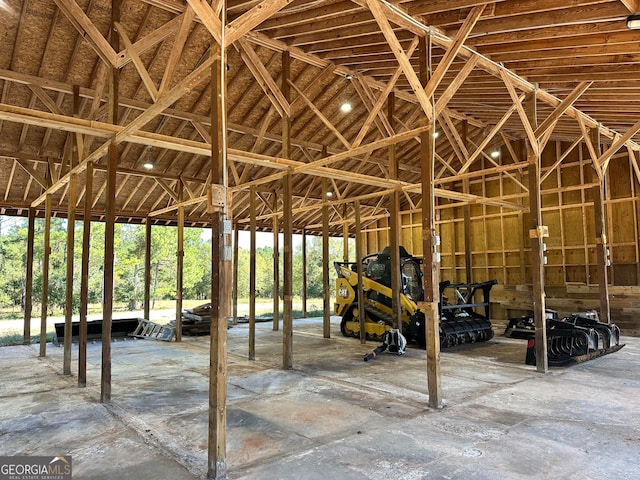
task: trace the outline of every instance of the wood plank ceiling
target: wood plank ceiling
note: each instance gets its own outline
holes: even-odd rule
[[[520,160],[513,141],[521,139],[576,141],[598,127],[604,142],[615,145],[595,160],[598,171],[605,168],[611,155],[622,145],[637,162],[640,123],[640,31],[626,29],[626,17],[640,9],[639,0],[583,0],[563,1],[395,0],[227,0],[228,92],[229,185],[234,193],[233,217],[247,228],[249,185],[257,185],[260,229],[271,229],[274,211],[281,210],[281,176],[286,168],[294,170],[294,229],[318,230],[321,224],[322,178],[327,178],[333,195],[330,206],[332,231],[342,233],[341,220],[352,215],[347,200],[360,197],[365,221],[385,216],[388,206],[384,193],[402,188],[403,209],[420,208],[418,132],[430,114],[429,94],[435,98],[439,196],[457,200],[505,204],[499,199],[483,199],[462,194],[460,179],[482,174],[482,169],[508,174]],[[68,196],[66,175],[74,165],[74,136],[80,145],[79,158],[95,161],[94,186],[90,199],[98,218],[104,213],[106,142],[117,141],[120,154],[116,209],[118,221],[141,222],[150,214],[156,223],[174,223],[180,184],[191,203],[186,210],[187,225],[207,225],[206,205],[200,201],[209,178],[210,104],[209,74],[212,10],[222,5],[199,0],[122,0],[121,22],[109,33],[111,2],[107,0],[0,0],[0,213],[23,215],[51,188],[55,213],[64,217]],[[431,48],[433,76],[425,90],[417,87],[418,39],[422,36]],[[110,125],[107,118],[108,71],[119,67],[119,125]],[[280,93],[282,51],[291,52],[292,101],[288,103]],[[285,111],[292,116],[292,152],[289,160],[281,160],[281,116]],[[534,91],[538,99],[538,129],[523,121],[522,96]],[[390,178],[387,146],[395,143],[400,170],[397,181]],[[110,35],[118,35],[123,49],[116,53],[109,44]],[[395,108],[390,118],[387,105],[389,92],[393,92]],[[344,114],[339,107],[348,98],[354,109]],[[78,205],[86,201],[81,173]],[[488,153],[499,147],[504,155],[493,161]],[[155,165],[151,171],[142,167],[147,161]]]

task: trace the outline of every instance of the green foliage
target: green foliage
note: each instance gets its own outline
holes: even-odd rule
[[[144,294],[145,242],[145,227],[141,225],[115,224],[114,302],[129,310],[141,309]],[[24,302],[27,238],[27,219],[13,219],[9,222],[0,223],[0,308],[24,308]],[[152,230],[150,283],[152,300],[175,300],[177,265],[177,227],[154,226]],[[200,228],[184,228],[183,299],[207,300],[210,296],[211,274],[211,241],[204,237]],[[67,237],[67,220],[51,218],[48,302],[50,313],[63,311],[66,301]],[[88,304],[101,304],[103,293],[105,224],[94,222],[91,226],[88,278]],[[307,235],[307,298],[322,298],[322,238]],[[256,248],[256,297],[268,299],[273,298],[273,283],[274,251],[271,246]],[[33,299],[36,309],[42,297],[44,221],[36,218],[35,226]],[[81,265],[83,222],[75,223],[73,312],[78,313],[80,299]],[[249,298],[249,250],[238,248],[238,298]],[[298,244],[293,253],[293,295],[302,297],[302,246]],[[341,259],[343,244],[341,238],[331,238],[329,242],[329,285],[333,292],[336,276],[332,261]],[[281,249],[279,257],[280,284],[279,290],[282,294],[283,272],[283,253]]]

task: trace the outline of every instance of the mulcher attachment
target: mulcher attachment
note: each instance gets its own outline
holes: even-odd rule
[[[561,320],[557,320],[557,312],[547,311],[546,327],[548,362],[550,366],[561,366],[585,361],[620,350],[625,345],[620,343],[620,331],[617,325],[599,322],[598,314],[594,311],[575,313]],[[510,321],[504,336],[515,338],[527,338],[526,365],[536,365],[535,331],[533,317],[522,317]]]
[[[497,284],[497,279],[482,283],[454,284],[448,281],[440,282],[440,340],[441,348],[445,348],[468,343],[482,342],[490,340],[494,335],[491,322],[489,318],[490,292],[493,285]],[[476,307],[484,307],[485,315],[475,312]],[[450,299],[444,294],[452,291],[454,299]],[[478,292],[483,292],[480,301],[475,299]]]

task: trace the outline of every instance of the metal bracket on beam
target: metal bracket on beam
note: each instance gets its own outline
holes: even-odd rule
[[[549,235],[548,226],[540,225],[535,228],[536,229],[531,229],[529,232],[530,238],[534,239],[535,238],[544,238],[549,237]]]

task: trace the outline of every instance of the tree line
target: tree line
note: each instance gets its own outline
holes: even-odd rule
[[[114,302],[129,310],[139,309],[144,299],[145,225],[115,224]],[[27,220],[20,218],[10,222],[0,222],[0,308],[23,309],[25,304],[27,251]],[[203,234],[203,228],[184,228],[183,299],[210,299],[211,267],[211,237]],[[177,227],[152,226],[150,284],[152,304],[157,300],[172,300],[176,298],[176,275]],[[51,218],[48,304],[51,312],[63,310],[65,304],[67,241],[67,219]],[[91,229],[88,281],[88,304],[100,304],[102,299],[105,223],[92,222]],[[322,241],[321,237],[307,236],[307,298],[322,298]],[[256,297],[261,298],[273,298],[273,247],[256,248]],[[39,305],[42,294],[44,220],[36,219],[35,224],[33,274],[33,303]],[[80,301],[81,253],[83,223],[75,222],[74,271],[74,313],[78,313]],[[238,250],[238,298],[243,299],[249,298],[249,273],[250,251],[241,246]],[[302,244],[297,244],[293,253],[293,295],[302,297]],[[330,286],[333,292],[336,274],[331,261],[342,259],[342,238],[331,238],[329,242],[330,260]],[[283,254],[279,253],[281,273]]]

